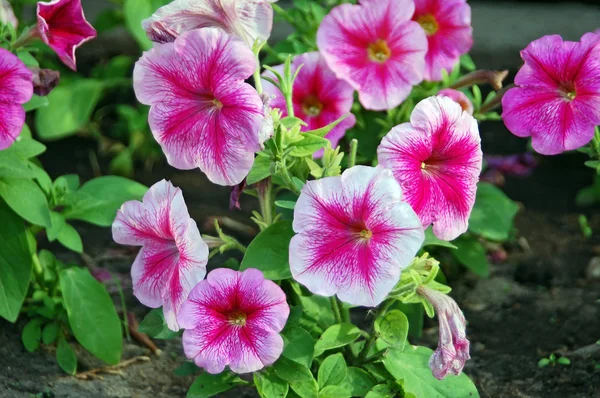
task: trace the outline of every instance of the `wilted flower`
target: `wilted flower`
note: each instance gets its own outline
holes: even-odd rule
[[[118,244],[137,246],[142,246],[131,268],[134,295],[145,305],[152,308],[163,306],[164,315],[169,329],[176,331],[180,329],[176,317],[181,305],[195,285],[205,277],[208,257],[208,247],[202,239],[194,220],[190,218],[181,190],[175,187],[169,182],[162,180],[151,187],[144,197],[143,202],[131,201],[124,203],[118,212],[112,227],[113,238]]]
[[[410,123],[401,124],[393,128],[383,139],[378,149],[378,158],[381,165],[392,170],[396,179],[400,182],[407,201],[419,216],[425,228],[433,223],[433,232],[439,239],[452,240],[467,230],[469,217],[475,201],[476,187],[482,167],[482,153],[478,128],[476,120],[451,99],[444,97],[430,97],[418,103],[411,115]]]
[[[424,286],[417,287],[417,293],[431,303],[434,308],[439,320],[439,334],[438,347],[429,360],[429,365],[435,378],[442,380],[450,373],[457,375],[461,373],[466,361],[470,358],[469,352],[470,344],[466,337],[466,321],[462,312],[454,300],[447,295]]]
[[[408,204],[402,201],[402,190],[389,170],[377,167],[356,166],[347,170],[340,177],[330,177],[306,183],[295,206],[293,228],[297,234],[291,240],[289,251],[289,261],[293,277],[315,294],[326,296],[336,295],[342,300],[353,305],[376,306],[383,301],[399,280],[402,269],[407,268],[424,240],[424,231],[418,217]]]
[[[96,31],[93,27],[85,18],[81,4],[81,0],[53,0],[49,2],[37,2],[37,34],[59,57],[64,64],[73,70],[76,70],[76,63],[75,52],[78,47],[84,43],[96,37]]]
[[[18,26],[18,20],[15,15],[11,5],[7,0],[0,0],[0,25],[4,24],[8,24],[12,25],[16,29]]]
[[[37,67],[29,67],[33,74],[32,79],[34,89],[34,93],[39,96],[46,96],[59,84],[60,78],[60,72],[54,70],[48,69],[41,69]]]
[[[317,33],[317,44],[329,66],[338,78],[345,80],[358,91],[360,101],[365,108],[375,110],[385,110],[395,108],[409,95],[413,85],[420,83],[423,79],[427,42],[424,32],[417,23],[411,20],[415,6],[413,0],[361,0],[359,5],[343,4],[334,8],[323,20]]]
[[[0,150],[8,148],[20,133],[23,127],[25,120],[25,111],[22,105],[30,100],[33,94],[32,73],[14,54],[0,47]]]
[[[473,105],[469,98],[468,98],[466,94],[460,91],[454,89],[448,88],[439,91],[438,95],[443,97],[447,97],[453,100],[458,103],[461,107],[463,111],[467,112],[468,114],[473,115],[474,109]]]
[[[293,93],[294,116],[303,120],[307,125],[302,127],[302,131],[315,130],[324,127],[350,112],[354,101],[354,89],[346,82],[337,78],[329,68],[322,56],[317,52],[310,52],[295,57],[292,66],[292,74],[303,64],[294,82]],[[339,141],[348,129],[353,127],[356,121],[355,116],[351,114],[325,136],[332,142],[332,147],[336,147]],[[283,116],[287,116],[287,111],[285,99],[281,92],[271,82],[264,82],[264,92],[274,97],[270,107],[279,108],[282,112]],[[278,65],[273,68],[283,75],[283,65]],[[265,74],[276,81],[276,77],[270,72],[265,72]]]
[[[266,41],[270,36],[273,20],[273,11],[270,4],[278,0],[176,0],[160,8],[149,18],[143,21],[142,25],[149,39],[158,43],[172,42],[183,33],[195,29],[209,27],[218,27],[233,35],[240,37],[251,47],[256,39]]]
[[[533,170],[537,165],[537,161],[532,153],[527,152],[525,153],[505,156],[497,155],[485,155],[484,158],[489,169],[497,170],[505,174],[516,176],[527,176],[531,174]]]
[[[244,179],[253,165],[255,152],[260,150],[259,132],[264,116],[264,105],[256,90],[243,81],[252,75],[257,66],[257,62],[251,50],[240,40],[216,28],[205,28],[187,32],[177,38],[174,42],[156,45],[152,50],[146,52],[136,64],[134,71],[134,88],[139,102],[150,106],[149,123],[154,136],[162,148],[170,165],[185,170],[199,167],[212,182],[222,185],[237,185]]]
[[[538,153],[552,155],[578,148],[586,144],[593,138],[596,125],[600,125],[600,35],[589,33],[582,37],[580,42],[563,41],[559,35],[546,36],[532,42],[520,53],[525,63],[514,78],[517,86],[507,91],[502,100],[504,122],[511,132],[520,137],[532,136],[532,146]]]
[[[425,80],[438,81],[442,79],[442,70],[451,71],[458,62],[461,55],[468,53],[473,44],[471,21],[471,9],[465,0],[415,0],[416,7],[413,19],[420,24],[427,36],[428,48],[426,56]]]
[[[227,365],[236,373],[247,373],[257,371],[275,362],[282,353],[284,344],[279,332],[283,329],[289,315],[290,309],[283,291],[276,283],[265,279],[260,270],[250,269],[240,272],[228,269],[216,269],[208,274],[207,279],[198,283],[182,306],[178,316],[179,323],[185,330],[183,334],[183,345],[186,356],[194,361],[196,365],[213,374],[221,373]]]

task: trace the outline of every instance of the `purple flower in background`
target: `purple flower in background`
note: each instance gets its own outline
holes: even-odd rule
[[[484,155],[484,158],[487,163],[488,170],[489,169],[497,170],[504,174],[516,176],[529,176],[538,163],[535,157],[532,153],[524,153],[519,154],[506,156],[492,155]]]

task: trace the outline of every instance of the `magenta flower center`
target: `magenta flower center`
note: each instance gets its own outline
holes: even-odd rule
[[[382,63],[389,59],[391,55],[391,51],[386,41],[382,40],[383,39],[379,39],[372,43],[368,46],[368,50],[369,58],[373,61],[378,63]]]
[[[233,311],[227,315],[228,321],[231,326],[237,327],[241,327],[245,326],[247,318],[247,316],[243,311],[239,310],[235,310]]]
[[[570,102],[576,98],[576,90],[573,83],[570,82],[566,83],[560,84],[559,91],[562,97],[566,100]]]
[[[439,27],[439,26],[435,18],[432,14],[425,14],[419,17],[418,16],[417,21],[421,26],[424,29],[425,33],[429,36],[433,35],[438,31]]]
[[[308,116],[314,117],[318,116],[321,112],[323,108],[323,104],[319,101],[317,97],[313,95],[309,95],[303,100],[302,107],[303,112]]]

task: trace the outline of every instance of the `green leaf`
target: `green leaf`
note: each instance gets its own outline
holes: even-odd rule
[[[419,397],[436,398],[478,398],[479,395],[476,388],[470,379],[463,373],[458,376],[449,376],[442,380],[438,380],[433,376],[429,367],[428,362],[432,352],[428,347],[407,346],[404,352],[393,348],[384,358],[383,362],[386,368],[402,386],[405,392]]]
[[[38,156],[46,151],[46,146],[39,142],[33,139],[29,138],[18,138],[10,147],[4,150],[6,154],[12,154],[21,159],[29,159]]]
[[[371,388],[376,385],[376,380],[368,373],[364,370],[356,367],[348,367],[346,377],[340,385],[342,387],[349,392],[351,396],[360,397],[364,397]]]
[[[39,65],[38,61],[33,56],[30,52],[23,50],[18,50],[17,53],[18,58],[22,61],[25,65],[30,66],[38,67]]]
[[[256,388],[261,398],[282,398],[286,397],[289,391],[289,384],[277,376],[271,368],[264,371],[254,373],[253,377]]]
[[[489,277],[489,263],[487,258],[486,251],[482,244],[477,240],[475,238],[462,236],[453,242],[457,245],[457,250],[452,252],[456,259],[470,270],[481,277],[485,278]]]
[[[315,135],[304,133],[300,133],[303,139],[299,141],[292,144],[293,149],[290,154],[291,156],[300,157],[309,156],[313,154],[317,151],[325,147],[330,144],[330,140]]]
[[[377,318],[374,325],[376,331],[379,335],[380,338],[392,347],[402,350],[406,342],[408,333],[409,325],[408,320],[405,314],[398,310],[391,310],[383,317]]]
[[[177,336],[178,334],[170,330],[167,325],[165,321],[163,312],[162,308],[156,308],[158,309],[153,309],[147,314],[138,327],[138,332],[144,333],[153,338],[158,339],[171,339]]]
[[[68,374],[75,375],[77,371],[77,358],[75,353],[73,349],[69,343],[65,339],[62,335],[59,338],[56,353],[56,358],[57,362],[62,370]]]
[[[30,223],[48,228],[51,226],[51,219],[49,207],[47,199],[45,195],[37,184],[30,179],[12,178],[4,177],[0,179],[0,195],[6,202],[17,214]]]
[[[84,127],[88,123],[93,112],[101,96],[104,84],[100,81],[91,79],[79,79],[74,81],[69,85],[61,85],[53,90],[47,97],[50,102],[48,106],[44,107],[38,109],[35,115],[35,126],[41,140],[54,140],[66,137],[74,134]]]
[[[270,157],[258,155],[255,159],[254,163],[246,179],[247,185],[251,185],[264,179],[271,176],[270,169],[272,163]]]
[[[19,314],[19,312],[26,295],[33,265],[32,254],[28,243],[25,226],[22,220],[1,200],[0,201],[0,310],[0,316],[6,319],[10,322],[15,322]]]
[[[469,221],[469,230],[487,239],[497,241],[504,241],[508,239],[513,227],[513,220],[519,209],[518,205],[510,199],[497,187],[489,183],[480,182],[478,185],[476,200]]]
[[[333,122],[321,128],[313,130],[307,131],[306,130],[305,134],[310,134],[315,135],[320,137],[324,137],[340,123],[350,115],[351,114],[345,114]]]
[[[350,398],[351,396],[349,391],[340,386],[331,385],[327,386],[320,391],[318,395],[319,398]]]
[[[320,390],[327,386],[337,386],[344,380],[347,374],[347,366],[344,357],[340,352],[327,357],[321,364],[318,371],[318,383]]]
[[[273,224],[263,231],[252,241],[248,247],[241,264],[240,271],[250,268],[256,268],[263,272],[266,279],[274,280],[276,281],[290,278],[291,276],[289,261],[289,247],[290,241],[294,234],[292,227],[292,222],[288,220],[284,220]]]
[[[40,318],[34,318],[27,323],[22,332],[21,337],[22,342],[24,346],[28,352],[32,352],[39,348],[42,336],[41,324],[44,321]]]
[[[327,328],[336,322],[335,317],[331,308],[330,302],[328,298],[314,295],[308,296],[298,295],[303,309],[302,320],[308,322],[315,323],[322,328],[318,333],[320,335]]]
[[[433,232],[431,227],[425,230],[425,240],[422,246],[424,247],[427,246],[438,246],[445,247],[453,249],[454,249],[458,248],[450,242],[442,240],[436,237]]]
[[[51,242],[55,241],[58,237],[63,227],[65,226],[66,222],[62,214],[51,210],[51,227],[46,229],[47,238]]]
[[[285,344],[284,349],[282,354],[283,356],[308,368],[310,367],[313,359],[315,342],[309,333],[300,327],[293,327],[285,330],[282,334]]]
[[[354,325],[347,323],[340,323],[342,324],[337,324],[330,327],[324,332],[315,345],[315,356],[321,355],[324,351],[344,346],[350,344],[360,337],[361,331]]]
[[[39,96],[34,94],[30,101],[23,105],[25,112],[29,112],[36,109],[46,107],[49,105],[49,101],[48,97]]]
[[[143,196],[147,191],[147,187],[134,181],[122,177],[114,176],[105,176],[96,178],[87,182],[78,191],[66,194],[63,203],[69,207],[63,213],[66,219],[76,219],[94,224],[100,226],[108,227],[112,225],[117,211],[124,202],[131,200],[141,200]]]
[[[50,322],[43,328],[42,335],[42,342],[47,345],[52,343],[56,340],[58,333],[58,331],[59,327],[57,322]]]
[[[277,376],[289,383],[291,388],[302,398],[316,398],[318,394],[318,385],[309,369],[295,362],[284,357],[280,357],[280,359],[272,366]]]
[[[111,299],[104,286],[93,277],[87,269],[73,267],[62,271],[59,276],[61,288],[70,325],[74,335],[80,344],[94,355],[109,364],[113,365],[118,363],[121,357],[123,343],[122,336],[121,322]]]
[[[247,383],[236,375],[230,372],[224,372],[217,375],[213,375],[208,373],[204,373],[196,378],[189,390],[187,394],[187,398],[208,398],[229,390],[237,386]]]
[[[64,246],[68,249],[73,251],[77,253],[83,253],[83,244],[80,236],[78,232],[74,227],[69,224],[65,223],[60,232],[58,236],[58,241]]]
[[[142,27],[142,21],[150,16],[160,7],[168,3],[170,0],[126,0],[123,7],[123,11],[125,19],[125,24],[127,28],[143,50],[148,50],[152,48],[152,42],[148,39],[144,30]]]
[[[365,398],[395,398],[397,395],[395,391],[389,386],[386,384],[380,384],[375,386],[366,394]]]
[[[296,202],[292,201],[282,200],[277,200],[276,202],[275,200],[275,205],[281,208],[294,210],[293,209],[295,208]]]
[[[27,163],[18,157],[15,153],[10,151],[9,149],[0,152],[0,177],[19,178],[31,178],[35,177],[35,172],[29,167]]]
[[[178,368],[175,369],[173,373],[177,376],[183,377],[185,376],[189,376],[198,373],[201,369],[197,366],[196,366],[194,362],[188,361],[183,362]]]

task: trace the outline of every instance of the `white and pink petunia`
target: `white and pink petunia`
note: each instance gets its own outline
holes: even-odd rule
[[[142,304],[152,308],[162,307],[167,325],[172,330],[176,331],[180,329],[177,319],[177,314],[181,305],[195,285],[205,277],[208,258],[208,247],[201,237],[195,221],[190,218],[181,190],[175,187],[169,182],[162,180],[151,187],[144,197],[142,202],[132,201],[124,203],[118,212],[112,227],[113,238],[118,244],[137,246],[142,246],[132,266],[131,272],[134,294]]]
[[[310,52],[295,57],[292,66],[292,74],[302,65],[294,82],[293,93],[294,116],[303,120],[307,125],[302,126],[302,131],[315,130],[326,126],[344,115],[349,114],[346,118],[326,135],[334,149],[347,130],[353,127],[356,121],[355,115],[350,114],[354,98],[354,89],[345,81],[338,79],[318,52]],[[285,99],[281,92],[270,82],[265,82],[263,87],[266,94],[274,97],[270,104],[271,108],[279,108],[286,117],[287,111]],[[278,65],[273,68],[282,74],[284,65]],[[275,76],[269,71],[264,74],[276,80]]]
[[[195,29],[209,27],[219,27],[228,33],[239,37],[251,47],[256,39],[264,42],[270,37],[273,21],[273,10],[270,4],[278,0],[176,0],[158,9],[150,18],[143,21],[142,25],[151,41],[160,43],[171,42],[185,32]]]
[[[329,66],[338,78],[345,80],[359,93],[359,100],[365,108],[373,110],[387,110],[398,106],[409,94],[414,86],[422,81],[425,68],[425,54],[427,50],[427,39],[423,30],[417,22],[411,21],[415,7],[413,0],[361,0],[359,5],[343,4],[334,8],[323,20],[317,34],[317,44]]]
[[[32,72],[12,53],[0,47],[0,150],[8,148],[20,133],[23,127],[25,120],[25,111],[22,105],[32,98],[33,93]]]
[[[424,240],[424,230],[418,217],[409,205],[402,200],[402,189],[389,170],[379,167],[356,166],[347,170],[339,177],[330,177],[306,183],[295,206],[293,228],[297,234],[292,238],[289,251],[289,262],[294,279],[308,288],[312,293],[324,296],[337,295],[342,301],[355,305],[374,307],[381,303],[399,281],[401,271],[409,265]]]
[[[76,60],[75,53],[76,49],[84,43],[96,37],[97,33],[93,27],[85,18],[81,3],[81,0],[54,0],[47,2],[37,2],[37,34],[58,56],[62,62],[72,70],[76,70]]]
[[[191,292],[188,299],[182,306],[178,316],[179,323],[185,330],[183,334],[183,345],[186,356],[194,361],[196,365],[213,374],[218,374],[228,366],[234,373],[245,373],[254,372],[274,363],[282,353],[284,345],[283,340],[279,333],[284,327],[289,315],[290,309],[283,291],[277,284],[264,278],[263,273],[255,269],[248,269],[242,272],[226,269],[216,269],[209,273],[206,280],[200,282]]]
[[[134,71],[134,88],[138,99],[142,104],[150,105],[149,124],[155,138],[162,148],[170,165],[179,169],[193,169],[198,167],[216,184],[233,186],[238,184],[246,177],[254,161],[254,153],[261,149],[259,134],[265,114],[263,101],[255,89],[243,81],[252,75],[257,66],[257,62],[250,48],[241,40],[217,28],[203,28],[184,33],[171,43],[158,44],[151,50],[146,52],[136,64]]]
[[[418,103],[411,115],[410,122],[396,126],[384,137],[378,149],[378,158],[381,165],[392,170],[396,179],[401,183],[406,199],[419,216],[425,228],[433,223],[433,232],[438,238],[451,241],[467,230],[469,217],[475,201],[476,189],[482,166],[482,154],[479,131],[476,120],[470,115],[462,110],[461,106],[450,98],[437,96],[428,98]]]
[[[553,155],[584,146],[592,140],[595,130],[595,126],[600,125],[600,35],[593,33],[583,35],[580,42],[564,41],[557,35],[545,36],[532,42],[520,53],[525,63],[515,77],[516,87],[509,89],[502,99],[503,110],[502,117],[508,129],[518,137],[532,137],[532,146],[537,152],[547,155]]]
[[[420,24],[427,36],[428,48],[426,56],[425,79],[431,81],[442,81],[442,69],[450,72],[459,61],[461,55],[468,53],[473,44],[471,21],[471,9],[466,0],[415,0],[416,7],[413,19]]]

